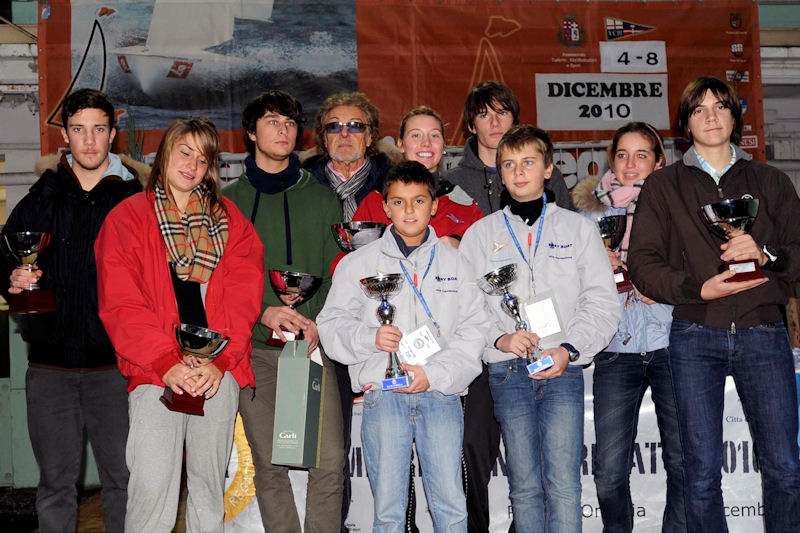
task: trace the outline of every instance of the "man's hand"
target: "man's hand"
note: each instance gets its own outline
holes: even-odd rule
[[[194,379],[187,380],[189,374],[192,370],[190,367],[182,363],[177,363],[166,372],[162,377],[162,382],[176,394],[183,394],[185,392],[190,394],[193,396],[197,396],[193,392]]]
[[[425,392],[430,388],[430,384],[426,374],[422,366],[416,365],[410,365],[405,363],[401,363],[401,366],[406,373],[413,373],[414,375],[413,379],[408,387],[393,390],[393,392],[404,393],[414,393]]]
[[[383,325],[376,331],[375,345],[378,350],[388,352],[396,352],[399,348],[399,342],[402,337],[402,332],[396,326],[390,325]]]
[[[529,353],[532,353],[534,348],[538,345],[540,338],[537,334],[518,329],[514,334],[506,334],[500,337],[496,342],[496,346],[500,351],[508,353],[513,353],[522,358],[527,358]]]
[[[564,373],[569,364],[569,355],[567,351],[564,347],[558,346],[560,347],[545,349],[539,359],[545,358],[549,355],[551,356],[554,362],[553,366],[536,374],[529,374],[529,377],[535,380],[551,379],[559,377]]]
[[[752,236],[740,230],[736,230],[728,235],[729,240],[720,246],[723,251],[720,258],[724,261],[756,260],[760,266],[766,263],[768,259],[761,249],[753,239]]]
[[[42,271],[37,268],[31,270],[21,267],[13,270],[10,276],[10,280],[9,293],[14,294],[19,294],[24,290],[28,290],[32,284],[36,284],[42,275]]]
[[[733,270],[727,270],[706,280],[702,286],[700,295],[703,300],[713,300],[731,295],[751,289],[768,281],[766,277],[750,280],[738,282],[725,282],[737,273]]]
[[[309,320],[309,326],[303,328],[304,338],[308,343],[308,354],[310,355],[317,347],[319,343],[319,336],[317,327],[314,321]]]
[[[191,393],[194,397],[205,393],[206,399],[210,399],[217,393],[223,374],[210,360],[202,365],[195,368],[191,369],[186,378],[188,383],[192,383]]]
[[[620,258],[621,256],[620,252],[615,252],[608,248],[606,248],[606,252],[613,271],[624,266]]]
[[[287,340],[281,328],[296,334],[302,329],[308,328],[311,323],[311,321],[303,316],[295,310],[287,306],[271,306],[266,308],[260,320],[260,323],[270,328],[277,334],[281,341],[286,342]]]

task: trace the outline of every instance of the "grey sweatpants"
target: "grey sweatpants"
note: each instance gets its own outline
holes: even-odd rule
[[[129,533],[170,533],[176,521],[181,474],[182,456],[185,441],[188,495],[186,513],[187,533],[223,532],[224,504],[223,499],[225,475],[232,447],[233,431],[238,404],[239,386],[229,372],[225,372],[216,396],[205,401],[204,416],[191,415],[170,411],[158,400],[165,388],[152,385],[141,385],[129,394],[129,409],[130,427],[125,458],[130,472],[125,530]]]

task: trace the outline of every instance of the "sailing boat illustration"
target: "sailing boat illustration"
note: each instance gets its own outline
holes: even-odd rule
[[[224,1],[190,0],[156,0],[145,44],[111,49],[109,53],[116,58],[117,65],[125,74],[133,77],[143,93],[154,99],[175,91],[185,91],[227,82],[246,66],[243,59],[233,56],[221,54],[207,50],[233,39],[235,18],[268,21],[272,13],[274,0],[230,0]]]

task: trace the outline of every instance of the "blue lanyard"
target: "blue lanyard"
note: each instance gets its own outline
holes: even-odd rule
[[[531,275],[531,284],[534,284],[534,275],[533,262],[529,263],[512,228],[505,212],[503,212],[504,221],[508,230],[519,253],[523,260],[529,268]],[[533,255],[534,259],[540,242],[546,210],[547,200],[546,194],[544,191],[542,196],[543,202],[542,210],[540,215],[537,233]]]
[[[402,270],[409,284],[412,288],[416,296],[422,305],[428,317],[433,323],[439,333],[439,326],[437,322],[434,318],[430,309],[424,297],[421,292],[416,286],[408,272],[402,261],[398,261]],[[428,264],[422,278],[422,282],[420,282],[420,287],[426,277],[432,265],[435,255],[436,245],[434,245],[431,252]]]

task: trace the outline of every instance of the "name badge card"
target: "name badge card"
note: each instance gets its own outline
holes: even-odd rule
[[[414,365],[423,365],[429,357],[440,351],[442,342],[435,334],[436,328],[432,327],[431,323],[427,323],[419,328],[408,334],[404,334],[400,341],[399,345],[398,355],[403,363]]]
[[[387,391],[404,388],[408,387],[409,383],[409,376],[399,376],[401,377],[383,379],[381,382],[382,390]]]
[[[544,370],[553,366],[554,362],[551,356],[549,354],[547,357],[534,361],[526,366],[527,370],[530,375],[533,375]]]
[[[554,303],[551,297],[542,294],[537,300],[525,306],[525,311],[528,318],[528,331],[535,333],[542,339],[553,334],[559,333],[562,331]]]

